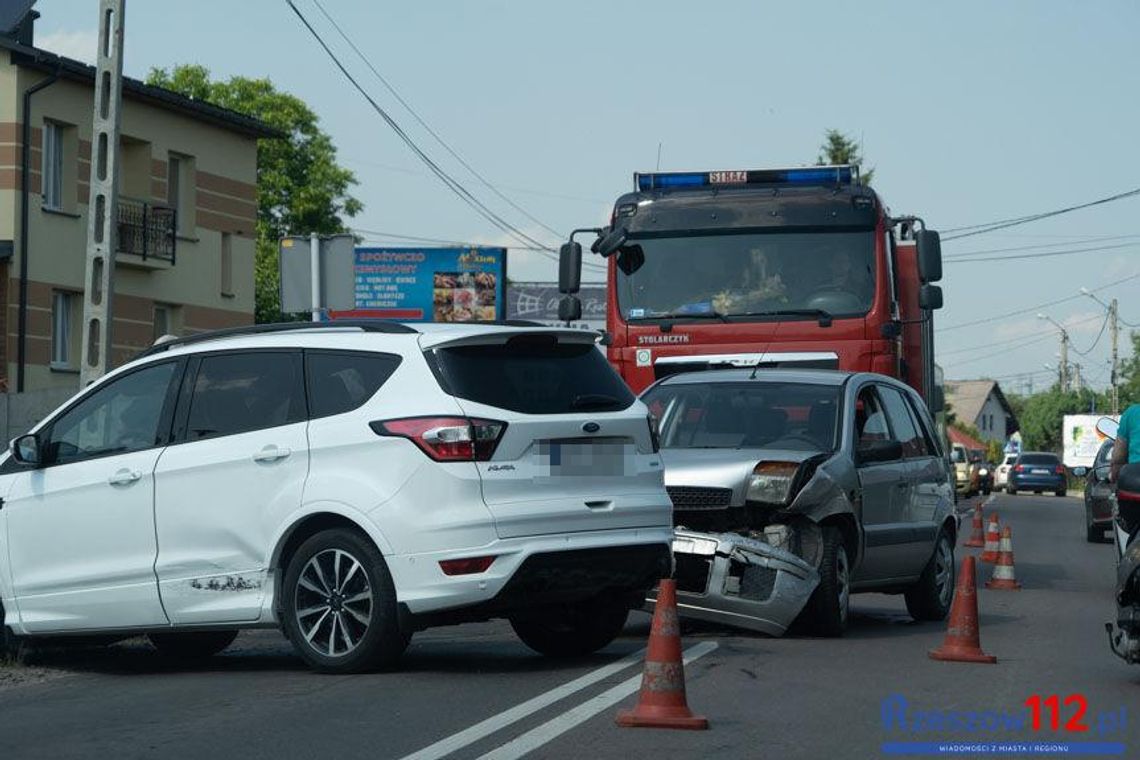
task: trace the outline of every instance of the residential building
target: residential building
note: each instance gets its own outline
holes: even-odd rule
[[[992,380],[971,380],[967,381],[945,381],[945,398],[958,422],[975,427],[983,441],[998,441],[1004,443],[1018,428],[1017,419],[998,383]]]
[[[124,77],[122,91],[117,247],[114,284],[111,364],[119,365],[163,334],[184,334],[254,322],[254,273],[257,140],[282,136],[257,120]],[[15,31],[0,37],[0,285],[0,391],[77,386],[80,361],[90,174],[94,68],[33,47],[33,11]]]

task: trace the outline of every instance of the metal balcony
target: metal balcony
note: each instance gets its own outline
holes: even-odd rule
[[[175,209],[165,206],[155,205],[142,200],[119,196],[117,213],[117,253],[138,256],[142,261],[155,260],[175,264],[177,222]]]

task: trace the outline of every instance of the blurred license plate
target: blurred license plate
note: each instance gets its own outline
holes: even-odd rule
[[[1049,474],[1050,471],[1047,469],[1032,469],[1031,472],[1033,474]]]
[[[635,453],[631,443],[624,439],[593,439],[587,442],[551,441],[541,442],[539,448],[540,461],[550,476],[559,477],[603,476],[621,476],[626,474],[626,464]]]

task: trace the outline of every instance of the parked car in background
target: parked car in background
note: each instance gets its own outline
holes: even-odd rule
[[[995,473],[994,488],[998,490],[1002,490],[1006,488],[1008,484],[1008,475],[1013,466],[1016,462],[1017,454],[1006,454],[1001,463],[997,467]]]
[[[955,576],[953,549],[958,528],[953,506],[952,476],[925,404],[912,388],[882,375],[821,370],[726,370],[672,375],[649,387],[641,397],[659,422],[666,487],[674,503],[676,576],[680,614],[780,635],[801,611],[806,622],[823,635],[840,635],[846,627],[850,595],[861,590],[904,594],[908,611],[917,620],[940,620],[948,612]]]
[[[1021,452],[1010,471],[1007,484],[1007,494],[1014,495],[1024,490],[1040,494],[1046,491],[1052,492],[1059,496],[1065,496],[1067,492],[1067,481],[1066,470],[1060,459],[1056,454],[1045,452]]]
[[[672,512],[649,414],[594,346],[595,334],[582,330],[496,326],[336,322],[260,325],[169,341],[100,379],[15,442],[0,468],[0,587],[2,623],[21,637],[78,634],[147,635],[157,649],[172,656],[205,657],[226,648],[241,628],[281,627],[306,663],[324,672],[346,673],[395,664],[416,629],[505,616],[525,645],[548,656],[577,656],[600,649],[619,635],[628,613],[671,568]]]
[[[1112,527],[1116,504],[1116,489],[1108,479],[1110,462],[1114,441],[1106,440],[1099,448],[1091,468],[1077,467],[1072,472],[1079,477],[1084,476],[1086,480],[1084,495],[1086,538],[1090,543],[1103,541],[1105,532]]]

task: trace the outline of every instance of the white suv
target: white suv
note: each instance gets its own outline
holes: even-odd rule
[[[357,323],[266,325],[194,336],[159,345],[79,394],[30,433],[15,440],[0,467],[0,614],[11,636],[148,634],[159,651],[185,656],[214,654],[229,645],[239,628],[281,626],[305,661],[321,671],[348,672],[393,664],[415,630],[438,624],[507,617],[525,644],[552,657],[579,655],[604,647],[620,632],[629,608],[642,605],[647,590],[671,572],[672,519],[655,434],[647,412],[582,331],[493,325],[423,325]]]

